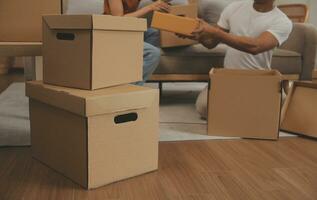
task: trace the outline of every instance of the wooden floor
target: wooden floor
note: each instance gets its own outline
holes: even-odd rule
[[[139,200],[164,199],[176,200],[180,199],[191,200],[259,200],[317,200],[317,141],[304,138],[285,138],[278,141],[239,140],[189,142],[172,142],[160,143],[159,170],[155,172],[109,185],[92,191],[86,191],[66,178],[31,158],[31,148],[0,148],[0,200],[34,200],[55,199],[59,200],[86,199],[102,200],[107,199],[134,199]],[[9,85],[10,81],[20,81],[21,76],[12,76],[0,77],[0,91]]]

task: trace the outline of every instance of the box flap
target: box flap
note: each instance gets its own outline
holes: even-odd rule
[[[39,81],[34,81],[26,83],[26,95],[31,98],[68,111],[84,116],[91,116],[124,111],[146,108],[152,105],[158,91],[154,89],[132,85],[122,85],[120,86],[102,89],[92,91],[75,89],[62,87],[44,84]]]
[[[282,109],[281,124],[281,129],[285,131],[317,138],[317,125],[316,121],[317,111],[317,84],[310,82],[294,82],[294,83],[290,91],[284,104]]]
[[[121,17],[106,15],[49,15],[43,17],[43,19],[51,29],[77,29],[75,30],[82,29],[106,30],[129,31],[139,31],[143,32],[147,30],[146,24],[146,20],[137,18],[129,17]]]
[[[281,81],[282,80],[282,76],[280,72],[276,70],[255,70],[237,69],[225,69],[223,68],[219,69],[213,68],[210,72],[209,74],[210,76],[211,77],[215,75],[227,75],[225,76],[232,75],[237,75],[241,76],[242,75],[259,76],[273,76],[280,77]]]

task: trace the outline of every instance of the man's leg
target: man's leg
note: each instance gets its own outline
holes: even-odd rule
[[[135,84],[139,85],[143,85],[144,84],[146,80],[148,80],[157,67],[159,63],[160,59],[160,49],[150,44],[145,42],[144,44],[143,63],[143,81],[138,82]]]
[[[208,85],[199,95],[196,101],[196,109],[203,119],[207,119],[208,115],[208,87]]]

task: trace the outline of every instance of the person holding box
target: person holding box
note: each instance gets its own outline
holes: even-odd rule
[[[200,19],[200,25],[193,33],[192,39],[197,40],[207,48],[211,49],[215,47],[220,43],[228,45],[229,47],[226,53],[224,64],[224,68],[235,69],[270,69],[273,52],[273,49],[283,44],[288,38],[292,30],[292,23],[285,14],[274,5],[274,0],[257,0],[249,1],[241,1],[232,3],[224,9],[216,26],[213,26]],[[197,109],[203,118],[207,117],[207,88],[198,97],[196,104]],[[187,36],[179,36],[183,38]]]
[[[154,11],[158,11],[167,12],[169,11],[169,3],[168,5],[169,0],[164,1],[160,0],[155,1],[151,4],[139,9],[138,8],[140,0],[104,0],[104,14],[116,16],[142,17]],[[143,59],[144,57],[143,66],[143,81],[136,83],[140,85],[143,85],[145,81],[149,78],[159,64],[160,57],[159,40],[159,33],[157,30],[149,28],[144,35],[144,52]]]

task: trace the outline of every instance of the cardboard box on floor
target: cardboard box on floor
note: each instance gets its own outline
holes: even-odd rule
[[[30,99],[30,111],[32,152],[34,157],[84,187],[90,189],[99,187],[110,183],[156,170],[158,166],[158,125],[159,121],[158,106],[158,90],[132,85],[125,85],[92,91],[74,89],[42,84],[41,82],[27,82],[26,87],[26,94]]]
[[[143,54],[143,35],[146,28],[146,20],[129,17],[119,17],[100,15],[53,15],[51,16],[44,16],[43,21],[44,26],[43,41],[43,62],[44,66],[43,73],[43,79],[45,83],[68,87],[91,90],[135,82],[142,80]]]
[[[184,39],[180,38],[173,33],[165,31],[161,31],[160,35],[161,43],[161,47],[164,48],[172,47],[183,46],[191,45],[196,43],[198,43],[194,41],[189,39]],[[191,4],[187,5],[181,5],[171,6],[170,13],[171,14],[178,16],[183,16],[191,18],[196,19],[198,15],[198,9],[197,4]]]
[[[294,133],[311,137],[317,138],[317,84],[309,82],[294,82],[292,87],[283,106],[282,113],[281,125],[281,129],[288,132]]]
[[[62,0],[5,0],[0,0],[0,42],[38,42],[42,41],[42,15],[55,14],[62,14]]]
[[[182,34],[184,35],[191,36],[193,31],[199,26],[199,22],[198,20],[187,17],[177,16],[176,15],[159,12],[155,11],[157,12],[154,12],[152,20],[151,27],[165,31]]]
[[[277,71],[249,70],[212,69],[210,73],[211,87],[209,90],[208,111],[208,135],[235,137],[277,140],[279,135],[279,129],[281,105],[281,93],[282,89],[281,84],[281,74]]]

